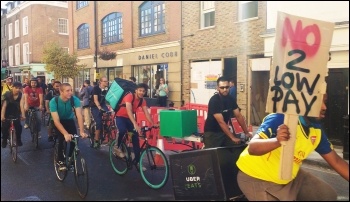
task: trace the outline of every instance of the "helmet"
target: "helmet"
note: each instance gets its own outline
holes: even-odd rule
[[[30,80],[30,81],[34,81],[38,82],[37,78],[36,77],[32,77]]]

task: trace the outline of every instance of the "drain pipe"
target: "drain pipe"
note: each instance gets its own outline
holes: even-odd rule
[[[97,13],[97,1],[94,1],[94,20],[95,36],[95,52],[94,59],[95,65],[95,69],[94,69],[97,74],[98,65],[97,63],[98,61],[97,55],[98,53],[98,30]],[[98,80],[94,76],[96,82],[98,82]],[[96,74],[95,75],[96,77]]]

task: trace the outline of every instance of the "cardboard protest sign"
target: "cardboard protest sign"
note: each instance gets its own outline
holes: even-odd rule
[[[291,136],[289,141],[282,144],[281,162],[280,175],[281,179],[291,179],[296,129],[299,115],[313,117],[318,117],[320,112],[323,96],[326,91],[326,85],[325,78],[328,74],[327,64],[329,51],[331,44],[334,27],[334,23],[295,16],[280,12],[278,13],[273,59],[273,65],[270,72],[269,90],[267,98],[266,112],[279,113],[285,113],[285,118],[284,123],[288,126]]]

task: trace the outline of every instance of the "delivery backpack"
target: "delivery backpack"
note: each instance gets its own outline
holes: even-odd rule
[[[106,100],[110,105],[115,112],[117,112],[120,108],[121,107],[125,107],[125,104],[121,105],[121,102],[125,95],[129,93],[132,93],[133,97],[132,102],[132,106],[135,98],[134,94],[137,87],[137,86],[134,82],[127,80],[119,78],[115,78],[108,91],[105,97]],[[140,107],[144,99],[140,99],[140,101],[138,105],[138,107]]]

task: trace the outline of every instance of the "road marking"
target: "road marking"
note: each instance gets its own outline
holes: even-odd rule
[[[42,201],[39,197],[35,196],[30,196],[16,200],[17,201]]]
[[[22,156],[18,154],[18,156],[26,165],[30,165],[31,164],[27,162]]]

